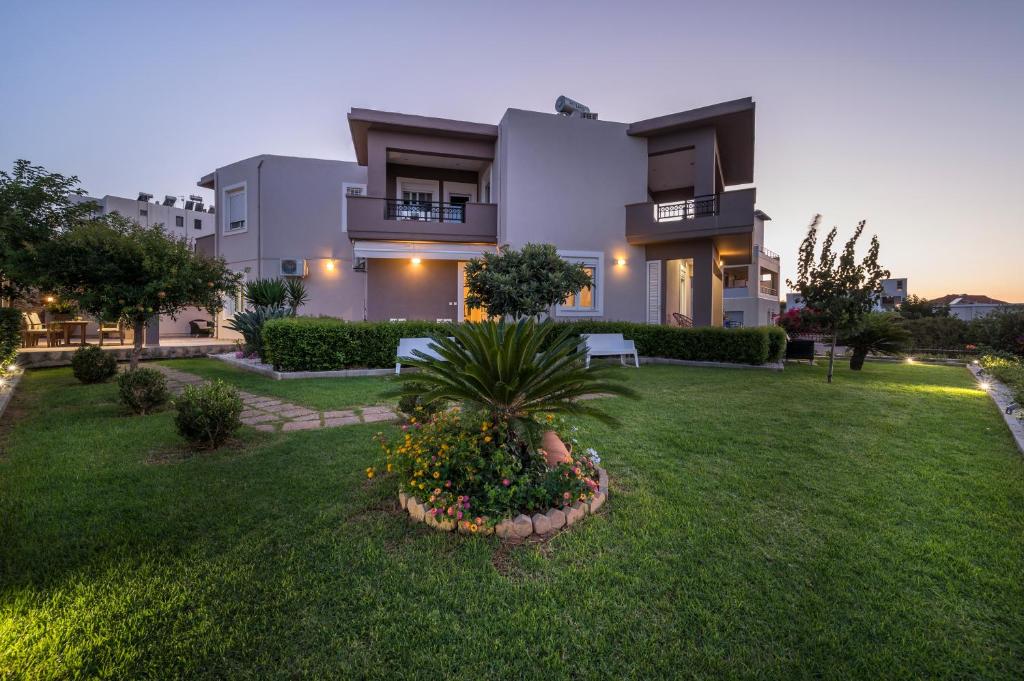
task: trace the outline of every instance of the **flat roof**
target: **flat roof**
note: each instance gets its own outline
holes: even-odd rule
[[[754,139],[754,122],[755,104],[752,98],[748,97],[648,119],[632,123],[627,130],[628,135],[643,137],[653,137],[688,130],[709,127],[715,127],[724,180],[727,185],[741,184],[753,182]]]
[[[360,165],[367,165],[367,133],[369,129],[432,135],[465,139],[473,139],[493,141],[497,139],[498,129],[497,125],[486,124],[450,119],[359,108],[352,108],[347,116],[357,160]]]

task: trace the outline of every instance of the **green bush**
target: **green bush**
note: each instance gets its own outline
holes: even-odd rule
[[[349,322],[332,318],[297,317],[267,321],[263,328],[264,352],[277,371],[319,371],[352,368],[381,368],[393,366],[399,340],[404,337],[432,337],[451,334],[451,325],[422,321],[398,322]],[[684,328],[628,322],[580,321],[564,322],[575,336],[581,333],[622,333],[625,338],[634,340],[640,355],[674,359],[759,364],[781,360],[785,352],[786,333],[779,327],[752,327],[733,329],[717,327]]]
[[[80,381],[86,384],[101,383],[106,381],[115,375],[117,371],[117,359],[112,353],[105,352],[97,346],[87,345],[81,347],[73,353],[71,363],[73,374]]]
[[[404,394],[399,398],[397,406],[402,413],[411,418],[414,417],[421,420],[429,419],[429,418],[443,409],[445,405],[439,401],[431,402],[425,402],[422,398],[422,393],[427,391],[429,387],[421,383],[409,383],[406,388],[420,391],[415,393],[411,392]]]
[[[1004,352],[1013,353],[1019,356],[1024,356],[1024,306],[1005,306],[997,309],[986,315],[969,322],[967,334],[970,341],[979,345],[983,345]]]
[[[1003,356],[995,355],[986,355],[980,358],[979,362],[983,369],[999,381],[1005,384],[1012,392],[1017,403],[1024,405],[1024,360],[1008,355]]]
[[[241,427],[240,415],[243,409],[243,403],[236,390],[222,381],[218,380],[201,386],[186,386],[180,398],[175,401],[178,412],[175,421],[178,432],[195,447],[206,449],[217,448]]]
[[[755,365],[779,361],[785,356],[786,332],[778,327],[745,327],[729,329],[718,327],[684,328],[628,322],[579,321],[567,323],[576,335],[586,333],[621,333],[625,338],[634,340],[638,353],[642,356],[695,361],[729,362]]]
[[[915,351],[937,349],[944,349],[949,350],[962,348],[966,341],[968,324],[957,317],[944,317],[938,316],[903,320],[902,325],[911,335],[911,349]]]
[[[399,340],[404,337],[432,337],[450,332],[450,325],[430,322],[348,322],[333,318],[297,317],[267,321],[263,329],[263,342],[267,360],[279,371],[317,371],[353,368],[382,368],[394,365]]]
[[[0,309],[0,371],[5,370],[15,359],[21,343],[21,328],[22,320],[21,313],[17,308],[6,307]]]
[[[138,368],[121,373],[117,380],[120,401],[133,412],[139,414],[146,414],[167,401],[169,396],[164,375],[159,370],[148,368]]]

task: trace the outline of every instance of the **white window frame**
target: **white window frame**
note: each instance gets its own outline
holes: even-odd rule
[[[342,189],[341,224],[341,232],[348,232],[347,213],[347,199],[349,195],[349,188],[359,188],[363,190],[360,196],[367,196],[367,184],[355,182],[342,182]]]
[[[593,307],[589,308],[570,307],[560,304],[556,306],[556,316],[567,317],[594,317],[603,316],[603,302],[605,270],[604,263],[604,253],[595,251],[567,251],[559,250],[558,253],[565,261],[594,267],[594,285],[592,289]]]
[[[222,235],[226,236],[245,233],[249,230],[248,209],[247,182],[243,181],[226,187],[222,190],[222,200],[223,210],[218,211],[222,216]],[[238,229],[230,229],[230,204],[228,196],[239,191],[243,192],[244,198],[243,205],[245,208],[245,227]]]

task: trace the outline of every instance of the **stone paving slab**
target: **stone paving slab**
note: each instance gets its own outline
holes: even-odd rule
[[[242,423],[262,432],[286,432],[348,426],[357,424],[399,420],[399,416],[392,408],[382,405],[370,405],[349,409],[320,411],[274,398],[245,391],[237,391],[243,402]],[[186,385],[198,385],[207,382],[202,377],[158,364],[156,368],[166,376],[168,389],[175,394],[180,394]]]

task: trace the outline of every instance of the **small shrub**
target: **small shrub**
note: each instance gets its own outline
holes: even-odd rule
[[[241,427],[240,415],[243,409],[243,403],[236,390],[222,381],[218,380],[202,386],[186,386],[182,395],[175,403],[178,411],[175,420],[178,432],[196,448],[210,449],[218,447]]]
[[[87,345],[80,348],[74,352],[71,361],[72,370],[75,377],[84,384],[103,383],[115,375],[117,371],[117,360],[113,354],[105,352],[97,346]]]
[[[1005,384],[1012,392],[1016,401],[1020,404],[1024,404],[1024,360],[1015,357],[1009,353],[991,353],[981,357],[979,362],[983,369],[999,381]]]
[[[136,414],[146,414],[167,402],[169,396],[164,375],[157,370],[149,368],[136,368],[119,375],[117,380],[119,391],[120,402]]]
[[[420,420],[426,420],[443,409],[444,405],[438,401],[432,402],[423,402],[421,394],[429,388],[423,384],[415,383],[411,383],[406,386],[407,389],[419,389],[420,393],[414,394],[411,392],[407,394],[403,394],[398,401],[398,409],[404,414],[411,418],[415,417]]]
[[[0,308],[0,371],[5,370],[15,359],[21,343],[21,331],[22,315],[18,309],[10,307]]]

